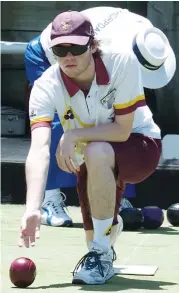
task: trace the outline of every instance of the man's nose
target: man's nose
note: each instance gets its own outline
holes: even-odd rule
[[[73,59],[74,59],[74,55],[70,52],[68,52],[66,56],[66,58],[70,60]]]

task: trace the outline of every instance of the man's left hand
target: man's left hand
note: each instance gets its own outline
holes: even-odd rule
[[[57,162],[59,167],[63,170],[67,172],[70,172],[77,173],[75,172],[80,170],[80,169],[79,165],[78,165],[72,161],[75,155],[75,146],[76,142],[75,141],[75,136],[74,136],[72,131],[68,131],[63,134],[59,142],[56,153]]]

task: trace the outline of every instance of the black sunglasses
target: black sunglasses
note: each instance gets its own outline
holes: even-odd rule
[[[59,45],[57,46],[52,47],[52,50],[54,54],[55,55],[59,57],[65,57],[68,53],[68,52],[72,54],[74,56],[76,56],[84,54],[88,49],[91,43],[91,38],[86,45],[78,45],[74,44],[69,47]]]

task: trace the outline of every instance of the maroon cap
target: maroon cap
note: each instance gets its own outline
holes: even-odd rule
[[[82,14],[81,12],[73,11],[68,11],[58,15],[53,21],[52,23],[51,40],[50,47],[56,46],[56,45],[64,43],[68,43],[82,45],[86,45],[88,42],[90,38],[94,36],[94,31],[91,23],[89,19]]]

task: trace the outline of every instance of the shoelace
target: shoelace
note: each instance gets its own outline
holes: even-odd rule
[[[100,274],[103,278],[104,276],[103,268],[101,263],[100,256],[103,254],[100,254],[95,251],[90,251],[90,252],[83,256],[77,264],[73,272],[73,276],[77,273],[80,266],[83,267],[85,264],[85,268],[88,270],[91,270],[97,266]]]
[[[66,195],[62,192],[60,192],[62,199],[61,201],[55,204],[54,202],[50,201],[49,200],[46,204],[47,206],[52,205],[52,206],[54,209],[57,215],[58,213],[59,215],[59,207],[61,211],[65,213],[66,213],[65,209],[69,212],[65,204],[66,199]]]

